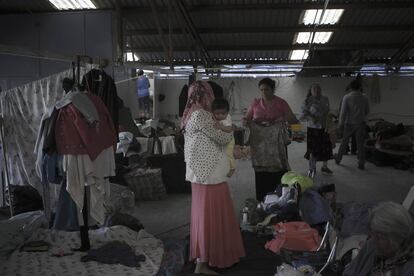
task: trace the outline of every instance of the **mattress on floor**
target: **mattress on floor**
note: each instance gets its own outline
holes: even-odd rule
[[[97,275],[101,276],[110,275],[155,275],[158,271],[160,267],[164,250],[162,242],[143,230],[136,232],[124,226],[113,226],[89,231],[92,248],[97,248],[111,241],[124,241],[134,249],[137,255],[141,254],[145,256],[146,260],[140,263],[141,267],[128,267],[120,264],[112,265],[100,263],[92,261],[86,262],[80,262],[81,256],[86,255],[86,252],[73,252],[73,255],[61,257],[52,257],[51,254],[57,252],[61,249],[65,252],[71,252],[71,248],[79,247],[80,243],[79,238],[79,232],[52,231],[45,229],[40,229],[33,234],[31,241],[38,240],[43,240],[51,243],[51,249],[47,252],[19,252],[19,250],[14,251],[8,260],[0,262],[0,275],[19,275],[23,276],[46,275]]]

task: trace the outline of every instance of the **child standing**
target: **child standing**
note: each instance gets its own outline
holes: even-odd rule
[[[217,98],[212,102],[212,106],[211,106],[214,119],[217,121],[216,128],[217,128],[225,132],[230,133],[234,131],[231,117],[229,113],[229,104],[226,99],[222,98]],[[226,154],[229,161],[230,169],[227,176],[230,177],[234,174],[235,170],[235,161],[233,153],[235,142],[234,138],[226,145]]]

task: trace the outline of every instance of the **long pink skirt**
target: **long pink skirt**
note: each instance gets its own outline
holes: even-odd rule
[[[205,185],[192,183],[192,197],[191,220],[190,245],[190,261],[197,259],[201,262],[207,262],[210,266],[221,268],[229,267],[238,262],[241,257],[245,256],[245,252],[239,227],[238,221],[236,218],[232,201],[227,183],[223,183],[212,185]]]

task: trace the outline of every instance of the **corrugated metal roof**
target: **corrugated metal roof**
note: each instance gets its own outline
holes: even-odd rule
[[[259,58],[288,59],[290,51],[284,48],[292,46],[295,34],[300,26],[299,21],[305,7],[324,4],[323,0],[312,2],[308,0],[181,0],[185,6],[203,44],[213,60],[223,59],[252,60]],[[414,0],[330,0],[328,7],[345,7],[344,12],[331,39],[324,47],[332,49],[350,46],[354,50],[360,48],[363,52],[365,57],[370,59],[393,56],[414,32]],[[150,1],[155,4],[157,8],[159,21],[165,33],[165,38],[168,42],[168,28],[169,20],[167,11],[168,4],[173,0],[93,0],[99,9],[114,9],[118,1],[123,9],[123,19],[128,49],[142,50],[137,53],[141,60],[149,62],[164,60],[165,58],[163,46],[151,8]],[[175,14],[171,20],[174,33],[172,40],[175,59],[190,59],[188,47],[195,49],[195,43],[189,34],[182,34],[183,16]],[[0,12],[21,12],[56,11],[47,0],[18,0],[8,1],[2,0],[0,4]],[[409,51],[408,56],[414,58],[414,51]],[[130,35],[135,31],[139,31],[140,35]],[[341,26],[347,30],[340,29]],[[400,25],[402,29],[398,31]]]
[[[259,33],[233,33],[231,34],[205,34],[201,35],[201,37],[205,43],[206,46],[213,45],[233,46],[237,47],[237,45],[249,46],[266,45],[291,44],[293,40],[294,34],[286,33],[269,33],[265,34]]]
[[[394,8],[390,9],[382,8],[373,8],[371,9],[359,9],[345,10],[342,16],[340,23],[343,25],[352,25],[356,26],[363,25],[383,25],[393,25],[414,24],[413,9],[407,8]]]
[[[193,22],[199,27],[235,27],[233,26],[242,27],[258,27],[279,26],[277,27],[286,26],[294,26],[298,24],[299,18],[302,12],[301,10],[253,10],[249,11],[247,10],[243,11],[237,10],[233,11],[229,10],[223,11],[208,11],[204,13],[199,13],[192,15]]]
[[[330,44],[334,45],[349,44],[355,45],[355,44],[359,45],[372,44],[377,44],[378,46],[382,45],[393,44],[403,44],[412,32],[346,32],[348,33],[335,32],[331,39]]]

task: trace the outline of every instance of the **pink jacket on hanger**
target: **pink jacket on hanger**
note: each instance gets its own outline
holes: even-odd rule
[[[103,102],[99,97],[90,93],[86,93],[95,106],[99,115],[99,123],[90,126],[81,113],[77,110],[73,104],[70,104],[60,110],[56,123],[55,131],[55,135],[57,146],[58,154],[88,154],[92,161],[106,148],[116,145],[117,141],[117,134],[110,114]]]

